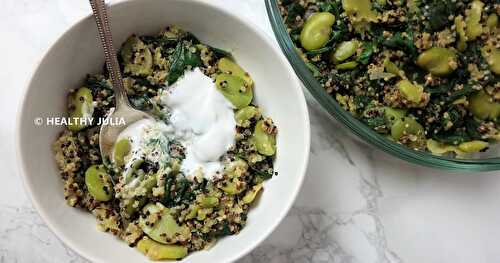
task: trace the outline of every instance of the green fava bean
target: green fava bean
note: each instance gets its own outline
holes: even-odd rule
[[[263,187],[262,183],[256,184],[258,185],[253,186],[253,188],[246,193],[242,200],[244,204],[248,204],[252,203],[257,195],[263,188]]]
[[[416,13],[420,10],[419,5],[420,5],[420,1],[418,0],[408,0],[407,2],[408,8],[411,14],[415,14]]]
[[[199,206],[195,205],[191,205],[189,209],[189,213],[184,217],[188,220],[192,219],[196,217],[199,210]]]
[[[414,135],[420,137],[424,136],[424,130],[422,126],[413,118],[409,117],[405,117],[400,119],[395,122],[394,123],[391,128],[391,136],[394,140],[398,141],[402,136],[407,135]]]
[[[305,23],[300,35],[300,41],[303,48],[309,51],[318,49],[324,46],[328,41],[330,37],[332,31],[332,27],[335,21],[335,16],[328,12],[319,12],[321,13],[316,13],[310,16]]]
[[[115,143],[113,155],[113,158],[116,165],[120,167],[124,165],[124,158],[130,153],[131,149],[130,141],[126,138],[124,138]]]
[[[484,55],[483,55],[488,63],[491,71],[495,74],[498,75],[500,75],[500,49],[489,49],[491,50]]]
[[[483,33],[483,29],[481,24],[480,23],[481,18],[483,9],[485,4],[478,0],[474,0],[471,4],[471,8],[468,11],[467,15],[465,19],[466,27],[465,26],[466,34],[467,36],[469,41],[475,39]]]
[[[467,38],[465,30],[465,26],[466,26],[462,16],[457,16],[454,21],[457,33],[459,37],[459,39],[457,45],[457,49],[460,51],[464,51],[467,47]]]
[[[402,109],[396,109],[389,107],[384,107],[384,116],[390,128],[397,120],[399,120],[405,117],[406,115],[406,110]]]
[[[128,199],[124,199],[120,200],[120,204],[122,208],[123,207],[121,215],[125,218],[131,218],[137,211],[147,203],[147,199],[146,196],[135,197],[137,198]]]
[[[342,4],[343,8],[347,14],[351,19],[351,21],[361,20],[372,21],[376,20],[377,16],[376,11],[375,13],[372,9],[373,5],[371,0],[342,0]]]
[[[269,156],[273,156],[276,152],[276,135],[272,132],[270,132],[270,126],[267,122],[269,121],[260,120],[262,121],[258,121],[255,127],[252,139],[256,147],[258,152],[263,155]]]
[[[148,251],[156,242],[147,237],[143,237],[137,244],[137,249],[142,253],[146,256]]]
[[[359,46],[360,45],[358,41],[353,40],[351,41],[346,41],[341,43],[336,49],[333,53],[331,59],[336,63],[343,61],[355,54]]]
[[[206,219],[207,215],[208,215],[213,212],[213,209],[209,208],[202,208],[198,210],[196,219],[200,221],[202,221]]]
[[[155,261],[159,260],[168,259],[181,259],[187,256],[188,252],[188,248],[184,246],[178,245],[168,245],[156,244],[150,248],[147,254],[148,258]]]
[[[89,192],[96,200],[105,202],[111,200],[113,188],[111,180],[108,174],[103,165],[93,165],[88,168],[85,173],[85,183]]]
[[[188,227],[184,225],[179,226],[171,213],[170,209],[165,207],[159,203],[155,204],[150,203],[143,208],[143,213],[150,216],[142,216],[139,220],[139,225],[145,234],[155,241],[165,244],[173,244],[179,241],[184,241],[189,239],[191,235],[190,231]],[[153,216],[154,218],[155,214],[159,216],[156,221],[150,222],[149,217]]]
[[[432,139],[428,139],[426,142],[426,146],[427,148],[432,154],[440,156],[446,153],[451,152],[461,153],[462,152],[457,149],[457,146],[452,145],[448,145],[440,143]]]
[[[125,73],[129,73],[136,76],[147,76],[152,74],[153,70],[153,56],[148,46],[137,37],[132,35],[131,37],[127,39],[121,50],[121,56],[123,60],[125,65],[124,70]]]
[[[223,58],[218,61],[218,67],[221,72],[224,73],[239,77],[243,79],[249,87],[253,87],[253,81],[249,74],[245,70],[228,58]]]
[[[474,140],[476,141],[464,142],[458,145],[458,149],[464,152],[468,153],[472,153],[479,152],[485,149],[489,146],[488,142],[480,141],[478,140]]]
[[[259,118],[261,114],[260,113],[259,109],[253,106],[248,106],[239,110],[235,113],[235,117],[236,123],[238,126],[245,127],[249,127],[250,125],[250,120],[253,118]]]
[[[166,245],[156,242],[152,240],[147,237],[143,237],[137,244],[137,249],[145,255],[151,260],[155,260],[173,259],[171,260],[177,259],[181,259],[187,256],[188,252],[188,248],[180,245]]]
[[[219,203],[219,199],[217,197],[209,196],[204,196],[200,201],[200,206],[203,208],[212,208],[218,205]]]
[[[233,180],[231,181],[226,183],[221,189],[226,193],[231,195],[235,195],[241,193],[244,189],[241,187],[236,186],[238,185],[237,180]]]
[[[238,178],[242,176],[246,173],[248,169],[248,165],[247,162],[242,159],[236,159],[225,166],[224,171],[225,174],[230,178]]]
[[[85,119],[87,120],[92,117],[94,111],[93,98],[91,90],[85,87],[79,89],[74,93],[69,95],[68,99],[69,101],[69,116],[73,121],[66,127],[72,131],[78,131],[88,126],[88,121],[84,122],[79,120]]]
[[[129,183],[132,178],[133,173],[141,166],[144,161],[144,159],[140,158],[136,158],[138,159],[133,160],[129,167],[127,166],[123,174],[126,183]]]
[[[422,86],[416,85],[405,79],[400,81],[396,84],[398,88],[401,92],[403,96],[407,99],[412,102],[418,103],[421,101],[423,93],[424,93],[423,88]]]
[[[221,93],[233,104],[235,108],[240,109],[250,104],[253,98],[253,92],[252,87],[247,85],[243,79],[239,77],[223,73],[224,74],[219,74],[216,78],[216,86]]]
[[[387,58],[386,57],[383,64],[386,72],[393,74],[402,78],[405,78],[405,74],[404,71],[400,70],[396,64],[392,62]]]
[[[490,31],[491,31],[495,30],[498,26],[498,16],[495,14],[491,14],[487,19],[486,24]]]
[[[473,95],[469,99],[469,109],[476,118],[484,120],[488,119],[492,120],[496,120],[500,115],[500,103],[494,102],[492,97],[482,90],[477,93]]]
[[[427,50],[420,54],[417,60],[417,65],[427,70],[432,74],[436,76],[445,76],[451,73],[456,69],[457,61],[456,54],[452,50],[445,48],[438,47],[434,47]]]
[[[349,61],[351,62],[347,62],[340,64],[336,65],[336,67],[334,68],[341,70],[350,70],[356,68],[358,64],[356,61]]]

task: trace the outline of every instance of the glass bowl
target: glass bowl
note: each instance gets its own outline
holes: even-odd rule
[[[414,150],[390,140],[374,131],[342,108],[335,99],[325,91],[325,90],[313,76],[297,52],[294,44],[289,35],[279,10],[277,0],[265,0],[268,15],[273,31],[282,50],[298,76],[312,95],[325,110],[350,130],[351,132],[364,141],[396,157],[412,163],[426,166],[450,170],[471,171],[485,171],[500,170],[500,156],[497,149],[489,150],[487,154],[480,154],[468,159],[462,159],[438,156],[426,152]]]

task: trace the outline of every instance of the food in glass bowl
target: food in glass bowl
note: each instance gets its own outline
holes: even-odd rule
[[[326,91],[334,97],[343,108],[375,131],[396,142],[416,150],[429,151],[434,154],[461,157],[485,150],[500,139],[499,123],[500,109],[500,50],[498,18],[500,14],[500,4],[494,1],[449,1],[427,0],[390,1],[320,0],[316,1],[280,0],[279,8],[289,34],[302,58],[314,76]]]
[[[273,163],[276,152],[277,129],[271,118],[263,116],[259,107],[253,103],[253,81],[250,75],[234,61],[229,53],[202,43],[193,35],[175,26],[169,26],[157,35],[147,36],[130,36],[119,51],[120,64],[124,73],[124,84],[130,101],[133,106],[154,116],[156,120],[142,120],[132,124],[119,134],[110,160],[102,160],[99,148],[100,123],[89,121],[69,123],[53,145],[55,156],[64,184],[64,196],[70,206],[82,208],[96,216],[100,230],[112,233],[154,260],[185,258],[189,252],[210,248],[220,237],[236,234],[245,226],[246,218],[252,204],[263,189],[263,182],[274,175]],[[82,87],[71,91],[68,97],[68,115],[72,118],[94,120],[106,118],[114,108],[114,99],[110,81],[104,73],[87,76]]]

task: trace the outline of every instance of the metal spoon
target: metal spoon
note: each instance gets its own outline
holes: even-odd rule
[[[153,117],[144,112],[134,109],[130,104],[124,87],[119,65],[113,43],[112,36],[106,9],[106,5],[104,0],[89,0],[92,7],[93,13],[97,26],[100,39],[104,52],[106,64],[112,83],[115,99],[115,109],[108,117],[109,120],[124,120],[125,125],[117,125],[117,122],[109,122],[101,126],[99,139],[101,155],[104,162],[110,159],[114,144],[121,131],[137,121],[145,119],[153,119]]]

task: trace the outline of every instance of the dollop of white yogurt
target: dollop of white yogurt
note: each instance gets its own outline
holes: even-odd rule
[[[167,122],[145,119],[132,124],[119,134],[117,142],[127,137],[131,145],[131,152],[127,158],[124,174],[133,167],[135,161],[139,159],[147,160],[161,164],[166,163],[170,160],[168,149],[169,144],[173,141],[179,141],[185,149],[185,158],[181,164],[181,171],[189,178],[199,174],[210,180],[222,172],[223,166],[219,159],[235,144],[236,125],[234,115],[233,106],[216,88],[215,84],[211,78],[203,74],[198,67],[190,71],[186,71],[182,78],[162,92],[160,99],[162,104],[166,106],[166,112],[169,118]],[[138,183],[135,179],[130,178],[129,186],[133,187]]]
[[[223,166],[219,160],[221,156],[227,152],[235,143],[236,125],[234,117],[233,106],[216,88],[214,81],[209,77],[203,74],[199,68],[192,69],[194,70],[184,72],[184,76],[166,90],[161,97],[161,101],[170,109],[170,120],[169,124],[174,128],[176,137],[186,149],[186,156],[181,165],[181,170],[186,176],[190,176],[201,170],[205,178],[210,179],[223,169]]]
[[[168,147],[172,137],[171,131],[172,131],[171,127],[162,122],[151,119],[144,119],[133,123],[120,133],[117,139],[117,142],[123,139],[128,139],[130,146],[130,152],[127,157],[123,174],[126,185],[125,189],[135,188],[140,182],[142,178],[131,178],[131,170],[134,170],[133,165],[139,160],[147,160],[154,163],[159,163],[167,164],[170,159]]]

